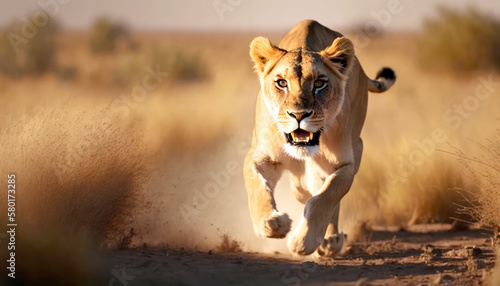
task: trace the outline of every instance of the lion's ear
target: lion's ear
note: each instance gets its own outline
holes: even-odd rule
[[[324,49],[321,53],[322,55],[330,60],[343,75],[346,75],[350,70],[352,66],[355,52],[354,47],[352,43],[349,39],[343,37],[339,37],[334,40],[331,46]]]
[[[267,63],[272,59],[283,55],[286,51],[277,47],[270,42],[267,38],[263,37],[257,37],[250,43],[250,55],[255,64],[255,68],[260,76],[264,70]]]

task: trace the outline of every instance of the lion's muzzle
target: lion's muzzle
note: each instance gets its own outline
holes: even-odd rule
[[[297,126],[298,128],[288,133],[284,132],[288,143],[294,146],[315,146],[319,144],[319,140],[320,132],[319,130],[315,132],[311,132],[304,129],[310,129],[306,127],[301,127],[301,121],[303,124],[306,120],[307,122],[306,118],[311,118],[313,114],[313,111],[305,112],[293,112],[287,111],[287,116],[291,117],[297,121]]]

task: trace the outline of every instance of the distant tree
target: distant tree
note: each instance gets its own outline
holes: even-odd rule
[[[106,52],[112,52],[116,50],[117,42],[121,39],[125,39],[130,42],[128,28],[124,25],[120,23],[111,21],[110,19],[104,18],[98,18],[92,26],[91,31],[91,39],[90,46],[92,51],[97,53]]]
[[[56,47],[55,36],[58,29],[58,25],[49,15],[42,11],[33,14],[33,17],[24,17],[22,21],[15,21],[9,25],[5,31],[0,35],[0,72],[12,76],[20,76],[30,74],[41,74],[54,67],[55,63]]]

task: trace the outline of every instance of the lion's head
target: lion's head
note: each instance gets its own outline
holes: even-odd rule
[[[345,99],[345,87],[348,74],[353,64],[354,54],[354,47],[350,40],[343,37],[336,38],[330,46],[319,52],[315,52],[305,48],[287,51],[273,45],[267,38],[259,37],[252,40],[250,53],[261,82],[261,92],[267,108],[285,139],[285,151],[297,159],[303,159],[309,156],[314,156],[319,150],[321,134],[331,128],[340,112]]]

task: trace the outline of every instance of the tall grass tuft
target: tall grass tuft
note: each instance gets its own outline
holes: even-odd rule
[[[487,140],[485,144],[477,143],[482,152],[478,157],[470,157],[462,151],[456,148],[455,152],[458,156],[460,161],[470,172],[476,183],[479,187],[479,191],[469,191],[471,206],[466,206],[460,209],[460,211],[468,214],[483,227],[492,231],[493,235],[491,241],[491,245],[496,257],[496,264],[489,278],[489,285],[499,285],[500,281],[500,129],[497,129],[494,135]]]
[[[93,261],[98,250],[111,245],[116,245],[127,230],[126,226],[133,215],[132,209],[138,206],[140,191],[147,175],[145,163],[146,154],[141,146],[141,133],[131,127],[123,128],[102,109],[82,107],[86,104],[69,101],[65,103],[54,103],[49,107],[42,107],[30,114],[18,115],[5,124],[0,136],[0,173],[5,175],[14,173],[16,177],[16,212],[18,251],[18,270],[27,284],[48,281],[71,285],[93,285],[88,279],[94,279],[98,269]],[[0,211],[7,213],[6,195],[0,198]],[[2,180],[0,184],[6,190],[7,180]],[[1,220],[6,224],[4,216]]]
[[[397,165],[396,159],[389,159],[384,162],[379,161],[370,154],[366,154],[366,156],[352,188],[344,201],[344,207],[350,210],[346,215],[346,219],[353,221],[353,228],[357,221],[365,222],[369,225],[394,225],[407,226],[422,223],[452,223],[455,218],[466,219],[465,215],[456,214],[459,205],[464,205],[464,199],[457,189],[473,188],[468,181],[464,180],[459,174],[461,170],[450,161],[443,158],[436,158],[423,164],[422,166],[406,177],[394,181],[388,174],[391,170],[395,170]]]
[[[472,8],[462,11],[455,10],[450,8],[440,7],[438,10],[438,17],[434,19],[429,19],[424,22],[423,34],[418,43],[418,55],[419,61],[425,68],[434,68],[465,72],[484,69],[495,69],[500,70],[500,22],[491,16],[480,12]]]
[[[471,214],[473,218],[479,222],[482,226],[493,229],[496,235],[500,229],[500,130],[497,130],[493,137],[487,140],[486,144],[478,144],[482,152],[481,157],[469,157],[464,153],[459,150],[456,150],[457,155],[459,156],[460,160],[472,174],[479,188],[479,192],[473,192],[473,206],[464,208],[463,211]]]
[[[30,229],[57,227],[66,232],[85,230],[102,239],[122,225],[126,212],[133,207],[144,173],[144,154],[140,147],[139,132],[134,133],[133,129],[122,129],[101,111],[89,111],[83,112],[66,104],[39,110],[35,114],[13,121],[3,130],[0,140],[0,158],[3,163],[1,167],[3,174],[15,173],[18,180],[18,204],[19,216]]]

